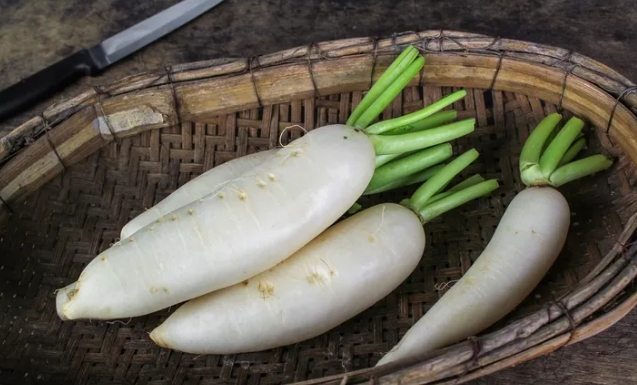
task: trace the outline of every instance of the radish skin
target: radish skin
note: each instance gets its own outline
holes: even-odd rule
[[[156,204],[130,221],[122,228],[120,239],[124,239],[129,237],[144,227],[156,220],[187,204],[195,201],[218,190],[224,184],[265,161],[266,159],[274,154],[275,149],[255,153],[236,158],[223,164],[213,168],[203,173],[185,184]]]
[[[564,245],[570,224],[570,213],[568,203],[561,193],[550,187],[531,187],[517,194],[506,210],[490,242],[481,255],[461,279],[452,286],[416,324],[411,327],[399,343],[379,361],[377,365],[421,355],[475,335],[492,325],[511,311],[530,294],[544,276],[556,259]]]
[[[365,134],[351,127],[337,124],[315,129],[281,149],[260,165],[248,171],[210,195],[184,206],[103,252],[88,264],[76,282],[58,291],[56,302],[58,314],[63,320],[84,318],[97,319],[127,318],[147,314],[240,282],[272,267],[298,250],[336,221],[361,196],[374,172],[375,154],[372,145]]]
[[[397,204],[389,203],[378,205],[360,212],[332,226],[293,255],[272,269],[238,284],[189,301],[176,310],[164,323],[152,331],[151,338],[160,346],[196,354],[228,354],[259,351],[302,341],[324,333],[371,306],[395,289],[417,266],[425,246],[425,234],[418,218],[409,209]]]

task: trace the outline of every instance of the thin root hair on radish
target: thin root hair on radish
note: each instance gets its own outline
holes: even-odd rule
[[[279,135],[279,139],[278,140],[279,144],[282,148],[286,148],[290,146],[295,146],[290,144],[284,145],[282,142],[282,138],[284,133],[288,130],[293,128],[297,128],[301,129],[306,135],[308,132],[308,130],[301,126],[297,124],[293,124],[295,125],[287,126],[283,129]],[[310,144],[311,142],[311,137],[310,139]]]

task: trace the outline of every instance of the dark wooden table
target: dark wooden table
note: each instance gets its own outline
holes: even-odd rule
[[[185,62],[223,57],[241,57],[272,52],[317,41],[372,35],[384,36],[407,30],[454,29],[537,42],[571,49],[605,63],[633,80],[637,80],[637,51],[637,12],[632,1],[624,0],[576,0],[472,1],[450,0],[443,2],[408,0],[326,0],[322,1],[292,0],[227,0],[211,12],[121,62],[100,77],[85,79],[53,98],[10,120],[0,123],[0,136],[56,99],[73,95],[88,86],[106,83],[131,74]],[[114,0],[0,0],[0,89],[81,48],[89,46],[177,2],[177,0],[132,1]],[[545,385],[560,384],[637,384],[637,311],[633,311],[612,328],[590,339],[552,354],[479,380],[475,384]]]

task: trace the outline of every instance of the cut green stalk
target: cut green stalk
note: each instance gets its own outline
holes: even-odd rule
[[[556,128],[551,131],[551,132],[549,136],[544,144],[542,151],[543,152],[545,151],[555,138],[557,134],[558,130]],[[584,136],[583,132],[579,131],[581,132],[576,136],[575,141],[579,140],[579,139],[584,137]]]
[[[543,175],[550,175],[557,167],[559,163],[575,139],[580,133],[584,125],[583,121],[577,118],[571,118],[557,134],[541,156],[539,162],[540,170]]]
[[[412,63],[419,53],[413,46],[409,46],[398,56],[370,89],[365,96],[350,115],[346,123],[348,125],[354,127],[359,118],[373,103],[400,75]]]
[[[414,150],[426,148],[453,140],[473,132],[475,128],[475,118],[470,118],[464,120],[418,132],[396,135],[369,135],[369,139],[371,140],[377,155],[390,154],[399,154]]]
[[[394,99],[423,67],[425,61],[424,57],[420,56],[411,63],[404,72],[401,73],[382,93],[368,108],[364,110],[354,125],[354,127],[361,128],[365,128],[379,116],[382,112]]]
[[[436,165],[421,171],[400,179],[383,186],[377,189],[371,191],[367,191],[362,195],[371,195],[407,186],[414,184],[421,183],[429,179],[443,168],[445,164],[439,164],[441,165]]]
[[[442,110],[450,105],[466,96],[466,90],[459,90],[442,98],[428,106],[420,110],[400,117],[375,123],[365,129],[365,133],[379,135],[397,127],[405,126],[422,120]]]
[[[418,207],[424,207],[428,202],[430,198],[440,191],[458,174],[476,159],[480,155],[475,149],[471,149],[459,156],[448,164],[439,172],[417,189],[411,197],[409,201],[411,206]]]
[[[418,171],[425,169],[438,164],[451,157],[453,153],[451,143],[445,143],[425,149],[399,159],[392,161],[387,164],[382,166],[376,170],[365,192],[373,191],[390,183],[395,182],[411,175]]]
[[[561,115],[554,113],[544,118],[531,133],[527,139],[521,152],[519,164],[521,171],[539,163],[540,158],[545,143],[561,119]]]
[[[494,178],[471,186],[429,204],[419,211],[422,220],[428,222],[444,213],[449,211],[477,198],[487,195],[499,187],[499,183]]]
[[[420,131],[428,129],[437,127],[444,124],[456,119],[457,115],[457,111],[453,110],[444,110],[436,113],[428,117],[416,122],[402,126],[394,128],[383,133],[385,135],[393,135]]]
[[[584,147],[586,143],[585,138],[581,137],[575,141],[564,155],[558,165],[558,168],[572,161],[577,155]]]
[[[397,159],[405,155],[410,154],[408,153],[394,153],[396,154],[391,154],[377,155],[375,159],[375,167],[378,168],[388,163],[393,160]]]
[[[585,145],[585,140],[581,131],[584,125],[583,121],[575,117],[569,119],[563,127],[555,136],[544,152],[539,151],[550,134],[549,128],[555,127],[561,118],[560,114],[555,113],[546,117],[529,137],[523,147],[520,158],[520,173],[523,183],[527,186],[549,186],[556,187],[606,169],[612,165],[612,160],[602,154],[575,161],[572,161]]]
[[[431,204],[446,197],[464,189],[475,185],[479,183],[484,182],[484,178],[478,174],[475,174],[456,185],[448,190],[444,192],[439,193],[433,196],[429,199],[428,204]]]
[[[560,167],[552,173],[549,179],[551,186],[558,187],[572,181],[592,174],[601,171],[605,170],[611,166],[613,162],[608,158],[602,155],[594,155],[567,164]]]

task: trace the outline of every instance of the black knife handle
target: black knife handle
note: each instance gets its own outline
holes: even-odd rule
[[[0,121],[25,110],[38,101],[47,97],[58,91],[65,86],[75,81],[84,76],[93,75],[99,71],[100,67],[88,49],[84,49],[71,55],[5,89],[0,92]]]

